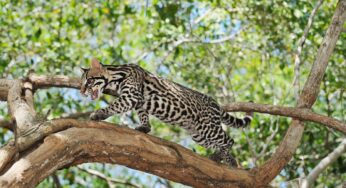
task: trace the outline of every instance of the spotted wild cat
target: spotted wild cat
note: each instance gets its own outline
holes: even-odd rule
[[[147,133],[151,130],[149,122],[149,115],[153,115],[164,122],[180,126],[188,131],[194,141],[207,148],[214,148],[217,152],[212,158],[218,162],[222,160],[229,165],[235,166],[236,162],[229,152],[234,142],[222,129],[221,123],[237,128],[247,126],[252,119],[251,114],[247,114],[243,119],[236,118],[230,115],[221,108],[214,99],[206,95],[188,88],[169,80],[157,76],[143,69],[137,65],[131,64],[113,66],[111,65],[103,65],[97,60],[93,58],[90,69],[83,69],[81,93],[84,95],[90,94],[93,100],[99,98],[103,91],[107,90],[119,97],[107,107],[102,109],[97,110],[90,115],[91,120],[103,120],[115,114],[123,113],[134,109],[138,114],[141,125],[135,129]]]

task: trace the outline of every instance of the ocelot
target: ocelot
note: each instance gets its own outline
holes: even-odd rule
[[[169,80],[157,76],[141,68],[140,66],[132,64],[119,65],[115,66],[102,64],[94,58],[91,63],[91,69],[83,69],[81,92],[84,95],[90,95],[93,100],[99,98],[103,91],[108,90],[118,98],[106,108],[97,110],[90,115],[90,120],[103,120],[115,114],[123,113],[134,109],[138,114],[141,125],[136,128],[136,130],[147,133],[151,130],[149,122],[149,115],[153,115],[162,121],[171,124],[178,125],[187,130],[195,142],[207,148],[212,148],[217,151],[211,158],[218,162],[223,162],[232,166],[236,166],[236,161],[229,152],[234,142],[226,133],[222,128],[221,123],[230,126],[238,128],[247,126],[251,121],[253,114],[249,113],[242,119],[236,118],[224,111],[222,109],[213,98]]]

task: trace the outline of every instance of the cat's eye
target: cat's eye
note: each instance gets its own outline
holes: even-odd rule
[[[87,79],[87,84],[92,84],[93,83],[93,79]]]

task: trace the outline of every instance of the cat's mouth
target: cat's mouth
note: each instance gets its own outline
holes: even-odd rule
[[[94,100],[98,98],[98,92],[99,94],[98,90],[92,90],[91,95],[91,99]]]

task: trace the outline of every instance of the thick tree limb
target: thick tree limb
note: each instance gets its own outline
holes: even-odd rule
[[[77,121],[70,119],[59,119],[55,120],[51,120],[44,122],[43,122],[38,126],[31,128],[27,130],[25,135],[20,136],[17,140],[17,141],[21,146],[22,147],[18,148],[19,151],[23,151],[31,146],[36,142],[53,133],[57,132],[73,127],[85,127],[85,124],[84,126]],[[90,127],[94,127],[95,126],[88,124],[85,120],[84,123]],[[99,127],[102,128],[109,129],[113,127],[106,127],[102,126],[104,127]]]
[[[313,183],[322,172],[331,164],[337,160],[346,150],[346,139],[344,139],[338,147],[332,152],[327,156],[321,160],[319,164],[316,166],[314,168],[303,181],[301,187],[304,188],[312,187]]]
[[[340,0],[338,4],[335,12],[333,16],[331,24],[328,29],[320,47],[316,56],[316,60],[313,64],[310,74],[304,86],[302,93],[299,98],[297,106],[301,108],[311,108],[315,101],[318,95],[321,82],[325,71],[328,64],[328,61],[336,44],[338,38],[341,31],[342,26],[346,18],[346,0]],[[291,124],[283,140],[280,144],[278,148],[271,158],[267,161],[261,167],[252,170],[256,175],[256,182],[260,183],[267,184],[275,178],[292,157],[298,146],[300,142],[304,129],[303,123],[298,120],[294,119]]]
[[[15,154],[17,153],[17,149],[16,149],[14,141],[12,141],[14,140],[10,141],[0,149],[0,172],[2,172],[2,171],[10,161],[14,159]]]
[[[81,83],[80,78],[72,78],[67,76],[61,75],[51,76],[47,76],[32,74],[30,74],[28,80],[33,84],[35,89],[41,88],[56,87],[63,87],[79,89]]]
[[[343,122],[333,118],[315,113],[311,111],[312,110],[306,108],[288,107],[279,106],[263,104],[249,103],[251,102],[245,103],[247,102],[241,102],[237,103],[234,103],[228,104],[224,106],[223,107],[224,110],[230,112],[236,111],[253,112],[268,113],[266,114],[278,115],[282,116],[295,118],[304,121],[309,121],[322,124],[327,126],[328,127],[335,129],[345,134],[346,136],[346,123]]]
[[[11,166],[0,178],[0,187],[33,187],[56,170],[69,166],[89,162],[115,163],[127,166],[131,168],[151,173],[170,180],[197,187],[208,187],[212,186],[221,187],[254,187],[254,177],[250,175],[247,171],[239,169],[231,169],[225,166],[217,164],[209,159],[201,157],[189,150],[178,145],[128,128],[118,127],[108,123],[91,121],[87,122],[70,119],[59,119],[51,122],[52,126],[56,123],[69,127],[72,124],[81,128],[71,128],[51,135],[45,138],[43,143],[33,150],[29,151]]]
[[[11,114],[12,118],[14,118],[16,123],[15,124],[15,136],[16,142],[15,140],[16,146],[20,149],[22,147],[18,142],[17,138],[24,134],[28,129],[34,126],[35,116],[36,115],[34,110],[33,109],[33,104],[29,104],[33,100],[29,99],[29,103],[22,98],[22,82],[19,80],[9,80],[7,81],[11,83],[11,87],[9,89],[7,100],[8,102],[9,110]],[[29,98],[30,96],[25,96],[25,98]]]

